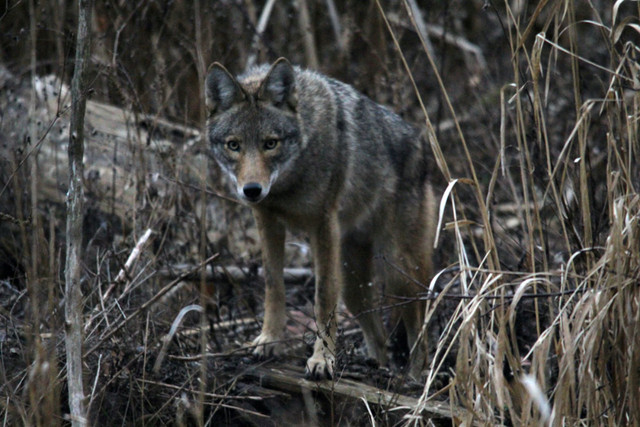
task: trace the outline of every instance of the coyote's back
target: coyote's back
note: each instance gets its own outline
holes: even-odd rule
[[[236,195],[253,209],[262,241],[266,284],[264,325],[255,342],[255,354],[263,356],[277,351],[283,334],[285,320],[284,287],[282,280],[284,235],[285,225],[308,232],[313,250],[316,279],[316,299],[315,310],[318,332],[314,353],[307,363],[308,372],[314,377],[331,376],[335,357],[335,310],[340,293],[351,313],[358,316],[370,355],[386,363],[386,333],[378,312],[372,310],[378,304],[378,294],[371,285],[374,255],[383,255],[392,267],[377,269],[384,273],[385,292],[393,295],[416,296],[416,282],[427,284],[431,277],[431,247],[434,232],[435,204],[429,180],[428,148],[418,131],[388,109],[375,103],[348,85],[314,72],[293,67],[283,58],[270,66],[259,67],[236,79],[219,64],[213,64],[207,77],[208,137],[212,154],[234,183]],[[404,306],[401,313],[412,352],[412,374],[418,375],[425,363],[426,348],[420,334],[423,320],[422,305],[417,302]]]

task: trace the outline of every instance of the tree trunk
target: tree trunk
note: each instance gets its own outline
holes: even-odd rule
[[[69,172],[69,188],[67,198],[67,234],[65,282],[65,332],[66,358],[70,413],[73,426],[87,426],[87,411],[83,383],[82,368],[83,316],[81,279],[84,196],[83,184],[84,124],[87,88],[86,79],[90,48],[90,29],[92,0],[79,0],[77,40],[74,73],[72,83],[72,108],[68,150]]]

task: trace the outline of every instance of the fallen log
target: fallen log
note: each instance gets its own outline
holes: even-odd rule
[[[261,387],[276,390],[294,395],[313,393],[318,398],[322,397],[349,401],[354,405],[359,405],[366,401],[368,405],[380,407],[384,410],[402,414],[407,417],[414,418],[413,412],[417,412],[417,416],[430,420],[438,425],[459,425],[461,421],[467,418],[465,411],[460,408],[453,408],[448,403],[431,401],[424,402],[416,398],[384,390],[356,381],[345,378],[339,378],[335,380],[313,381],[305,379],[303,369],[293,366],[282,367],[284,366],[272,367],[259,366],[254,369],[246,371],[244,376],[255,380]]]
[[[84,183],[88,200],[93,207],[122,219],[130,218],[145,191],[149,191],[149,186],[159,186],[157,176],[167,176],[187,182],[200,183],[202,172],[207,170],[207,159],[193,150],[200,140],[199,129],[150,115],[88,99],[84,127],[86,141],[83,162],[85,166]],[[39,200],[64,204],[68,185],[67,148],[69,137],[70,97],[68,88],[58,77],[51,75],[36,78],[35,89],[36,99],[32,99],[29,80],[16,76],[0,66],[3,78],[0,82],[0,109],[3,119],[0,125],[0,140],[5,141],[0,148],[0,161],[6,167],[3,185],[16,178],[27,161],[37,162]],[[28,128],[35,128],[34,135],[29,139]],[[30,107],[34,114],[26,114]]]
[[[210,266],[206,267],[205,280],[228,283],[233,282],[243,282],[252,277],[263,277],[263,268],[252,269],[247,267],[229,266]],[[313,276],[313,271],[309,268],[285,268],[283,272],[284,282],[288,284],[303,284],[310,280]],[[190,264],[178,264],[165,269],[159,270],[158,274],[165,279],[171,279],[182,275],[194,267]],[[201,273],[194,273],[193,275],[187,276],[186,280],[190,280],[197,281],[201,279]]]
[[[200,232],[193,228],[206,223],[208,241],[215,247],[221,245],[239,257],[250,257],[257,252],[257,235],[247,210],[219,196],[221,183],[216,168],[201,148],[201,133],[198,128],[185,123],[175,122],[128,108],[88,99],[85,120],[84,183],[87,212],[86,241],[92,243],[95,235],[120,242],[131,235],[136,240],[148,227],[159,233],[156,245],[168,241],[175,247],[186,247],[191,257],[199,255],[197,245],[190,245],[193,236]],[[38,182],[35,198],[43,216],[53,217],[65,202],[68,187],[67,146],[69,139],[69,90],[58,77],[51,75],[37,78],[35,100],[31,95],[31,82],[26,77],[14,75],[0,64],[0,210],[0,235],[19,234],[19,225],[29,223],[28,212],[16,212],[22,206],[17,195],[35,173]],[[15,252],[13,242],[0,240],[0,252],[5,245],[10,253]],[[202,201],[207,203],[206,222],[200,220]],[[203,184],[215,190],[203,192]],[[29,129],[35,127],[34,136],[30,137]],[[35,162],[36,172],[32,172],[31,162]]]

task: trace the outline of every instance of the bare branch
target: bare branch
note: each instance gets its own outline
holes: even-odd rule
[[[105,299],[108,297],[117,283],[124,280],[127,275],[133,264],[139,257],[153,231],[151,229],[147,229],[143,235],[136,244],[129,256],[123,267],[119,272],[114,281],[105,292],[102,298]],[[127,291],[130,285],[130,284],[126,286],[125,292]]]
[[[276,0],[268,0],[263,9],[259,19],[258,24],[256,28],[256,33],[254,36],[249,57],[248,56],[246,67],[248,69],[255,65],[257,58],[258,44],[259,46],[260,39],[265,30],[274,5]]]
[[[415,0],[406,0],[405,5],[410,13],[412,14],[414,19],[416,28],[419,32],[424,40],[424,45],[436,62],[436,65],[438,65],[436,59],[435,51],[430,39],[427,31],[427,27],[423,18],[422,13],[417,4]]]
[[[330,20],[339,50],[343,52],[345,48],[344,40],[342,34],[342,28],[340,23],[340,19],[338,15],[334,0],[326,0],[328,12]]]

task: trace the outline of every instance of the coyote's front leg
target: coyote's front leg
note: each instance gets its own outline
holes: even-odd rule
[[[254,213],[260,236],[262,247],[262,256],[265,281],[265,312],[261,334],[252,342],[256,346],[253,352],[255,356],[264,357],[279,353],[284,330],[286,317],[285,308],[285,291],[283,279],[283,264],[285,233],[284,225],[280,222],[274,216],[256,209]]]
[[[340,233],[337,212],[333,211],[320,221],[315,230],[310,233],[311,241],[314,257],[316,284],[314,309],[318,333],[314,347],[314,352],[307,362],[307,375],[314,379],[332,378],[335,362],[336,320],[336,308],[340,292],[341,278],[341,270],[339,266],[340,252]]]

